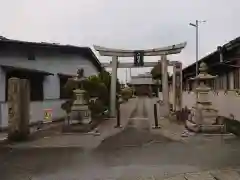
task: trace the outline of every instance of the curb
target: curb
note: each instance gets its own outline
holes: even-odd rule
[[[204,174],[208,176],[206,177],[205,175],[205,178],[210,178],[208,177],[212,176],[211,180],[212,178],[216,179],[220,179],[214,176],[216,175],[213,175],[217,172],[224,171],[222,172],[227,171],[239,171],[239,168],[223,168],[221,169],[216,169],[201,171],[196,171],[181,173],[171,176],[163,178],[163,180],[171,180],[175,179],[173,180],[177,179],[175,180],[180,179],[178,180],[182,179],[186,179],[187,178],[186,175],[193,175],[201,173],[206,173]],[[240,177],[240,174],[239,175]]]

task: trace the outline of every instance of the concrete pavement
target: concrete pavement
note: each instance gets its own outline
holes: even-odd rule
[[[190,180],[210,178],[206,176],[206,172],[213,172],[212,169],[223,177],[231,174],[231,179],[235,180],[233,176],[237,171],[222,173],[227,166],[231,170],[240,168],[240,142],[237,138],[221,139],[217,137],[206,138],[198,136],[191,138],[185,143],[171,138],[174,130],[177,135],[179,127],[170,128],[172,125],[167,120],[164,127],[170,126],[169,136],[161,134],[162,129],[167,131],[167,128],[157,129],[155,133],[152,129],[152,120],[148,118],[150,110],[146,111],[147,107],[151,110],[151,104],[147,104],[145,98],[140,98],[128,103],[125,107],[129,112],[134,111],[130,118],[126,118],[122,120],[123,129],[114,129],[115,121],[107,121],[99,127],[100,136],[89,135],[74,137],[72,135],[60,136],[56,136],[58,139],[47,140],[42,144],[38,142],[42,147],[44,143],[50,144],[50,142],[56,145],[48,148],[34,148],[34,146],[25,146],[25,148],[8,148],[0,149],[0,179],[7,180],[20,180],[24,179],[41,180],[51,180],[55,179],[60,180],[118,180],[153,179],[160,180],[168,178],[172,179],[181,178],[185,176]],[[58,145],[60,141],[66,142],[60,149]],[[202,177],[195,175],[202,171]],[[123,112],[122,118],[129,115]]]

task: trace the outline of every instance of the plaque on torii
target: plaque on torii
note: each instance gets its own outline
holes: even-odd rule
[[[137,67],[143,67],[144,65],[144,51],[135,51],[134,54],[134,66]]]
[[[162,78],[163,90],[163,99],[166,111],[166,114],[169,114],[169,96],[168,79],[168,75],[167,71],[169,63],[166,56],[168,55],[180,53],[187,43],[185,42],[173,45],[160,48],[143,50],[130,50],[116,49],[99,46],[94,45],[94,49],[99,52],[100,56],[111,56],[112,60],[111,64],[109,64],[112,68],[112,73],[111,82],[110,109],[110,115],[113,117],[117,116],[116,115],[116,111],[115,107],[116,101],[116,88],[117,72],[117,68],[121,68],[125,63],[119,63],[118,61],[118,57],[134,57],[134,62],[132,63],[128,63],[128,66],[133,67],[152,67],[150,66],[149,66],[149,62],[144,62],[144,56],[161,56],[162,70],[163,74]],[[153,68],[154,64],[155,63],[150,62]],[[158,63],[157,61],[156,64]],[[124,67],[127,68],[129,67]]]

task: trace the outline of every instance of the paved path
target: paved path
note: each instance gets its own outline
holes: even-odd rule
[[[111,120],[107,120],[101,124],[100,125],[97,129],[98,129],[99,135],[93,132],[87,133],[89,134],[73,133],[67,133],[65,134],[57,133],[53,135],[48,136],[48,135],[43,138],[34,140],[29,142],[19,143],[10,145],[11,148],[47,148],[68,147],[77,147],[87,149],[92,149],[97,147],[102,141],[108,137],[112,136],[122,131],[125,128],[115,128],[116,123],[116,119],[109,119]],[[123,127],[125,127],[132,112],[135,108],[136,104],[136,101],[131,101],[131,99],[128,103],[122,104],[121,105],[121,123]]]
[[[125,108],[131,111],[129,107],[135,110],[130,119],[123,117],[127,117],[126,112],[122,114],[122,123],[124,128],[115,130],[113,121],[108,121],[99,128],[101,136],[86,135],[85,138],[70,136],[56,136],[58,139],[45,138],[39,145],[48,144],[47,148],[37,148],[26,146],[23,148],[15,148],[11,149],[5,148],[0,150],[0,179],[7,180],[24,180],[28,179],[37,180],[51,180],[55,179],[60,180],[136,180],[141,178],[150,180],[177,179],[181,178],[193,180],[198,179],[196,173],[201,172],[202,179],[207,179],[206,176],[209,172],[217,172],[209,177],[210,178],[218,175],[222,178],[229,179],[228,175],[234,180],[234,175],[237,171],[230,170],[240,167],[240,142],[237,138],[222,139],[218,137],[206,137],[195,136],[184,143],[172,138],[172,134],[178,134],[179,126],[173,128],[169,125],[175,133],[169,131],[169,136],[161,134],[161,130],[165,130],[169,122],[163,121],[165,125],[163,128],[153,131],[151,127],[152,119],[149,118],[151,108],[151,104],[147,104],[148,99],[141,98],[131,101]],[[61,141],[65,142],[61,148],[58,148]],[[229,167],[229,171],[223,170]],[[55,144],[50,147],[49,143]],[[96,142],[92,139],[99,139]]]

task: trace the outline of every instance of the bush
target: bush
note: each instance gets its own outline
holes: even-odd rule
[[[61,107],[68,115],[71,111],[71,109],[73,101],[72,99],[70,100],[68,100],[61,105]]]
[[[128,101],[128,99],[132,98],[133,94],[133,90],[130,88],[124,88],[123,90],[122,88],[121,95],[123,100]]]
[[[97,99],[94,101],[90,101],[89,104],[89,108],[91,112],[93,115],[93,116],[96,115],[103,114],[103,113],[106,109],[106,108],[101,100]]]

